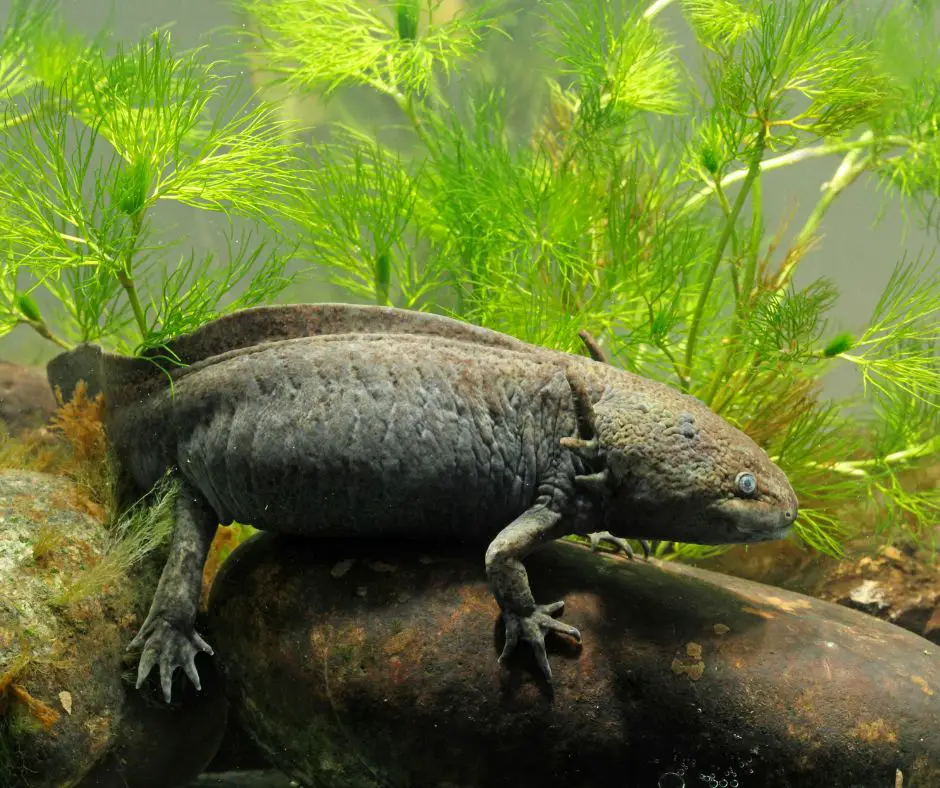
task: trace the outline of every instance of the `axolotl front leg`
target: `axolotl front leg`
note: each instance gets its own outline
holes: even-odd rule
[[[544,643],[546,632],[553,631],[572,637],[580,644],[581,636],[577,629],[553,618],[564,606],[563,600],[541,605],[536,603],[530,588],[526,571],[521,559],[541,543],[561,537],[565,534],[563,516],[552,509],[547,501],[540,501],[517,518],[500,532],[488,547],[485,564],[488,581],[501,610],[505,625],[505,644],[499,659],[501,664],[522,640],[532,646],[538,665],[550,682],[552,675]]]
[[[175,505],[175,525],[168,558],[162,573],[147,617],[137,635],[129,645],[128,651],[143,647],[138,667],[137,688],[141,686],[155,665],[159,664],[161,686],[166,702],[170,703],[172,676],[176,669],[181,667],[197,689],[202,689],[194,661],[196,654],[202,651],[213,654],[211,647],[194,629],[202,581],[203,570],[213,536],[218,525],[217,518],[201,495],[184,482],[179,489]]]

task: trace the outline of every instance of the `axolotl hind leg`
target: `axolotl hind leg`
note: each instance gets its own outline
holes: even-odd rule
[[[162,573],[147,617],[137,635],[129,645],[128,651],[143,647],[138,668],[137,687],[140,688],[154,666],[159,665],[161,686],[165,700],[170,703],[172,678],[176,668],[182,668],[198,690],[202,688],[194,660],[196,654],[202,651],[212,654],[212,649],[194,629],[202,581],[203,569],[212,539],[218,524],[216,516],[200,494],[184,482],[178,492],[175,508],[175,525],[168,558]]]
[[[521,558],[541,543],[560,537],[565,533],[561,515],[551,509],[544,503],[539,503],[522,514],[499,533],[489,546],[486,555],[486,570],[489,583],[502,612],[506,630],[504,647],[499,659],[500,664],[509,656],[521,640],[529,644],[534,651],[537,663],[549,682],[552,676],[544,641],[546,632],[553,631],[572,637],[580,644],[581,636],[577,629],[553,618],[564,606],[563,600],[543,605],[536,604],[529,585],[526,571]]]

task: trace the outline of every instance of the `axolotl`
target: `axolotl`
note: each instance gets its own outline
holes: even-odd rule
[[[523,562],[527,552],[569,533],[715,544],[782,539],[798,517],[798,501],[786,476],[759,445],[692,396],[586,356],[550,350],[446,317],[390,308],[325,304],[255,308],[224,317],[172,341],[159,352],[180,365],[161,369],[152,359],[99,353],[106,430],[124,487],[144,494],[168,474],[179,484],[169,555],[147,616],[129,649],[141,649],[137,687],[158,664],[162,691],[169,702],[172,676],[178,667],[199,687],[195,654],[213,649],[194,628],[203,569],[216,527],[236,521],[264,530],[308,536],[389,537],[414,540],[447,537],[486,543],[484,570],[506,626],[501,662],[523,641],[532,649],[542,673],[552,681],[544,637],[551,631],[581,642],[579,631],[559,618],[564,601],[535,602]]]

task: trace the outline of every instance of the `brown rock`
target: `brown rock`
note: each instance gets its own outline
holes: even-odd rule
[[[940,555],[908,544],[902,550],[892,546],[881,547],[876,554],[837,560],[799,548],[795,543],[783,542],[748,545],[746,550],[737,546],[718,558],[701,561],[702,567],[782,587],[862,611],[921,635],[940,646]]]
[[[541,788],[720,784],[841,788],[893,785],[900,769],[905,788],[940,785],[940,650],[922,638],[858,612],[787,591],[676,564],[631,562],[566,543],[549,544],[526,559],[537,600],[566,599],[564,619],[582,630],[583,648],[548,637],[555,686],[547,687],[524,648],[505,667],[496,664],[503,636],[496,605],[483,579],[482,550],[466,552],[372,541],[294,540],[262,534],[238,548],[218,576],[210,602],[208,631],[240,722],[279,768],[308,786],[452,785],[465,788],[537,785]],[[338,562],[358,559],[343,573],[332,572]],[[376,571],[369,560],[395,567],[395,571]]]
[[[46,423],[56,408],[56,401],[46,377],[40,372],[31,368],[0,360],[0,420],[11,434],[17,435],[29,429],[33,429]]]
[[[100,564],[112,540],[103,523],[91,516],[79,488],[63,478],[36,472],[0,470],[0,787],[5,788],[154,788],[173,788],[190,782],[214,755],[225,726],[227,707],[209,663],[200,665],[206,692],[199,695],[190,687],[170,710],[135,690],[130,680],[133,666],[125,663],[125,648],[135,632],[156,583],[159,567],[145,563],[136,567],[132,577],[109,575],[76,594],[65,593],[86,571]]]

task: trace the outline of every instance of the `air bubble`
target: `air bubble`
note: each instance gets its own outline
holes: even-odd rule
[[[674,772],[668,772],[661,775],[657,783],[657,788],[685,788],[685,783],[681,775]]]

